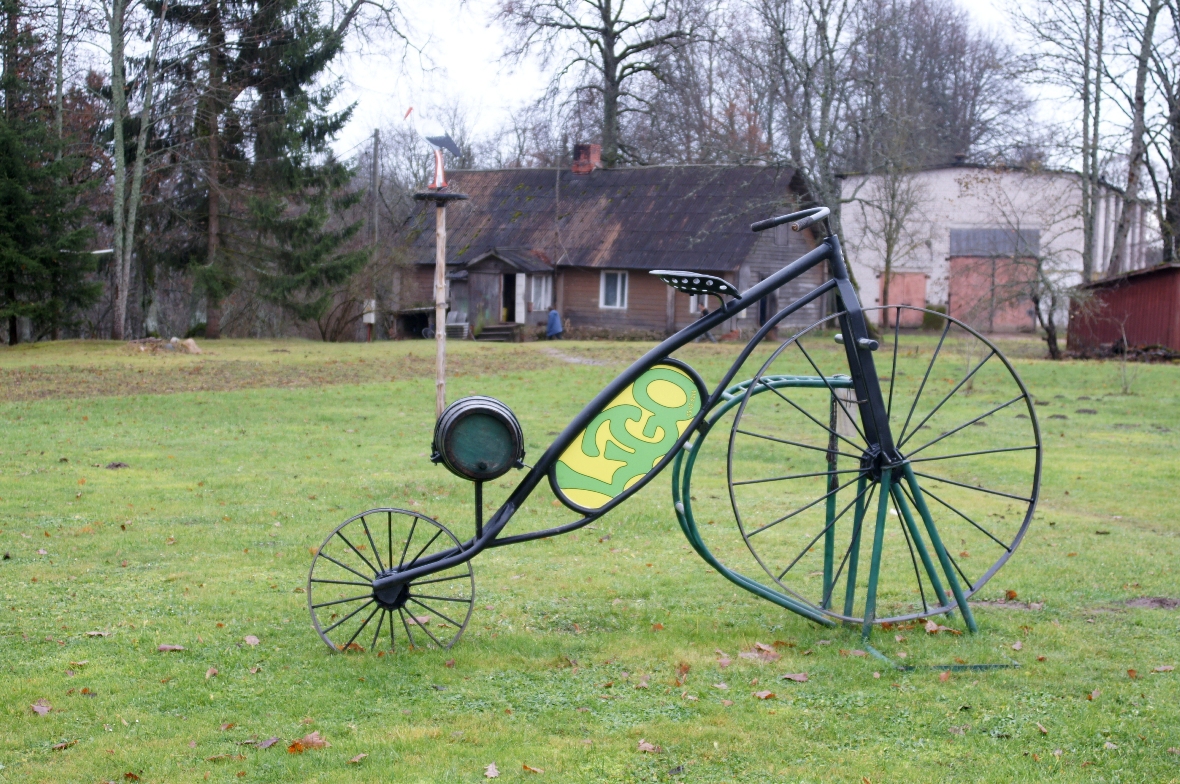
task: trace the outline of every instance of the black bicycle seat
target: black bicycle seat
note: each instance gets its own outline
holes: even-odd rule
[[[690,294],[698,294],[728,295],[735,298],[740,294],[733,285],[721,278],[699,273],[669,270],[654,270],[649,273],[655,275],[668,285],[679,291]]]

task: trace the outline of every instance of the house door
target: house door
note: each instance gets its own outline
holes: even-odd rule
[[[502,294],[501,317],[500,321],[503,323],[511,323],[516,321],[516,274],[504,274],[502,277]]]
[[[759,326],[763,326],[771,318],[778,312],[777,296],[777,292],[773,292],[759,301],[758,310],[758,320]],[[758,279],[759,283],[766,279],[768,276],[759,274]]]

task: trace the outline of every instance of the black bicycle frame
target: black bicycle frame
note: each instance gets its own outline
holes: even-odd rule
[[[712,312],[658,344],[601,390],[563,430],[476,536],[460,546],[419,560],[400,571],[387,572],[373,580],[374,590],[389,590],[431,573],[450,568],[470,559],[486,548],[539,539],[575,530],[593,522],[641,489],[671,463],[687,441],[704,425],[707,414],[717,403],[751,353],[781,321],[834,289],[843,307],[839,318],[848,362],[868,448],[864,458],[867,470],[890,467],[901,462],[893,442],[872,356],[877,344],[871,340],[863,312],[850,280],[838,238],[831,234],[811,251]],[[624,492],[577,521],[552,528],[500,538],[500,532],[540,482],[550,474],[561,455],[603,409],[651,367],[671,359],[670,355],[735,315],[755,305],[770,294],[825,261],[829,262],[830,278],[774,315],[763,325],[743,349],[683,433],[657,465]],[[705,389],[699,375],[689,369],[698,386]]]

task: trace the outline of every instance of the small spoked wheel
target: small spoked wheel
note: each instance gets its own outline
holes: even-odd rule
[[[353,516],[332,531],[314,555],[306,589],[312,622],[319,635],[333,651],[392,653],[400,644],[410,648],[449,648],[461,637],[470,619],[474,601],[474,575],[468,561],[433,573],[392,590],[375,590],[374,580],[430,561],[433,556],[458,550],[461,544],[451,531],[436,521],[416,512],[395,508],[378,508]]]
[[[1029,527],[1039,490],[1042,450],[1033,401],[1011,364],[988,339],[951,317],[904,306],[865,309],[865,317],[880,327],[880,347],[873,355],[884,411],[896,450],[890,458],[868,446],[874,422],[866,422],[840,335],[847,325],[841,312],[828,317],[778,346],[751,382],[733,417],[726,460],[729,499],[745,544],[777,588],[834,619],[857,623],[896,622],[947,612],[981,588],[1011,556]]]

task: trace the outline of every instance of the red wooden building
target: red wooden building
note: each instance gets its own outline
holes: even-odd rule
[[[1129,346],[1163,346],[1180,352],[1180,263],[1168,263],[1085,284],[1082,288],[1090,293],[1089,301],[1072,307],[1067,346],[1073,350],[1093,350],[1119,342],[1124,337]]]

